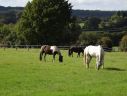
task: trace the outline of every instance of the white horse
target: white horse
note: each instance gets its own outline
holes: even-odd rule
[[[94,46],[90,45],[91,46],[87,46],[84,50],[84,59],[86,66],[86,68],[89,68],[89,64],[92,58],[92,57],[96,57],[96,67],[98,71],[101,65],[103,69],[104,67],[104,52],[103,48],[99,45],[98,46]]]

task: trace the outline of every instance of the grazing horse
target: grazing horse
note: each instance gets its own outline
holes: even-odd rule
[[[73,52],[79,53],[77,55],[77,57],[80,57],[80,53],[84,54],[83,53],[84,51],[82,47],[78,47],[74,46],[76,47],[72,46],[74,47],[70,47],[68,51],[68,56],[72,56],[73,58]]]
[[[53,55],[53,63],[55,60],[55,55],[58,54],[59,56],[59,62],[63,62],[63,56],[62,56],[60,51],[58,47],[56,46],[43,45],[40,50],[40,62],[42,59],[43,53],[44,55],[44,61],[46,61],[46,56],[47,54],[52,55]]]
[[[89,68],[89,64],[92,58],[92,57],[96,57],[96,68],[98,71],[101,65],[103,69],[104,67],[104,52],[103,48],[99,45],[98,46],[94,46],[90,45],[91,46],[87,46],[84,50],[84,59],[86,66],[86,68]]]

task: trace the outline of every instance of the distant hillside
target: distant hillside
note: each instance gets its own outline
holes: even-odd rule
[[[0,6],[0,23],[4,23],[7,24],[12,23],[16,23],[18,18],[20,17],[20,13],[22,12],[23,8],[24,7],[6,7]]]
[[[73,10],[72,13],[72,15],[80,18],[93,17],[97,17],[101,18],[106,19],[112,16],[116,11],[106,11],[92,10]]]
[[[73,10],[72,13],[72,15],[77,17],[80,18],[94,17],[102,18],[103,19],[107,19],[117,12],[118,11],[107,11],[93,10]],[[127,13],[127,11],[122,11],[126,13]]]
[[[5,13],[9,11],[22,11],[23,9],[23,7],[8,7],[0,6],[0,13]]]
[[[0,23],[4,23],[7,24],[12,23],[16,23],[19,18],[20,18],[21,12],[22,12],[24,8],[22,7],[6,7],[0,6]],[[79,18],[95,17],[101,18],[103,19],[106,19],[112,16],[116,11],[106,11],[92,10],[72,10],[72,16],[75,16]],[[126,10],[125,12],[127,12]]]

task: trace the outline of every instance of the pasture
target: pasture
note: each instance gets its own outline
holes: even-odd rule
[[[62,51],[64,57],[63,58],[63,63],[59,63],[57,59],[59,58],[56,54],[56,60],[53,64],[52,61],[52,56],[46,56],[47,62],[41,61],[39,61],[39,49],[32,49],[28,51],[25,49],[18,49],[17,51],[14,49],[5,49],[7,50],[0,49],[0,96],[127,96],[127,53],[120,52],[116,52],[106,53],[105,56],[105,69],[100,69],[98,72],[95,68],[95,60],[94,58],[90,64],[90,68],[88,69],[87,70],[83,64],[83,57],[77,58],[77,53],[76,55],[75,53],[73,58],[67,56],[67,52],[66,50]]]

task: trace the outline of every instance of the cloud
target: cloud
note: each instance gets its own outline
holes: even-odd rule
[[[69,0],[69,1],[72,5],[74,10],[75,9],[81,9],[88,10],[86,9],[91,10],[127,10],[127,0]],[[31,0],[0,0],[0,5],[3,6],[20,6],[24,7],[27,3],[29,1],[33,1]]]
[[[83,9],[98,10],[127,10],[127,6],[126,6],[127,4],[127,0],[121,0],[123,1],[117,0],[69,0],[70,3],[72,3],[74,9]]]
[[[32,1],[30,0],[0,0],[0,5],[5,6],[22,6],[22,7],[26,5],[28,1]]]

